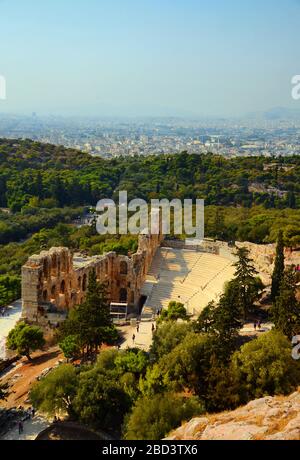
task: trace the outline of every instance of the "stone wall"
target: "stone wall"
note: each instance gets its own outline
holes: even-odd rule
[[[140,300],[142,287],[156,251],[162,240],[162,235],[139,235],[138,251],[130,257],[121,255],[111,252],[102,256],[86,257],[80,254],[72,254],[68,248],[53,248],[48,251],[43,251],[38,255],[31,256],[22,268],[22,318],[31,323],[37,323],[44,326],[56,324],[64,320],[69,309],[80,303],[84,300],[88,284],[89,273],[95,269],[98,281],[107,283],[107,290],[109,301],[114,302],[127,302],[131,308],[137,311]]]

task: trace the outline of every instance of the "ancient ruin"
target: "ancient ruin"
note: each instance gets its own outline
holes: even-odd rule
[[[22,268],[22,318],[30,323],[35,323],[44,326],[57,324],[65,319],[68,310],[83,302],[87,290],[89,275],[95,269],[98,281],[107,283],[107,294],[110,302],[126,302],[133,312],[138,312],[141,299],[141,290],[155,253],[162,240],[162,235],[139,235],[138,251],[130,257],[110,252],[101,256],[85,257],[81,254],[74,254],[67,248],[53,248],[48,251],[43,251],[38,255],[31,256]]]
[[[53,248],[49,251],[43,251],[38,255],[32,255],[22,269],[22,318],[28,322],[51,327],[57,325],[66,318],[68,311],[84,300],[91,271],[95,269],[98,281],[107,283],[108,300],[112,303],[127,303],[129,313],[137,315],[144,304],[144,314],[148,310],[149,317],[159,308],[165,308],[170,300],[179,299],[185,304],[190,313],[198,314],[209,301],[217,299],[223,289],[224,283],[234,277],[234,268],[232,264],[235,260],[236,247],[247,247],[256,268],[265,285],[270,285],[276,250],[276,244],[260,245],[244,242],[231,246],[222,241],[204,240],[202,244],[195,246],[185,245],[184,241],[174,240],[164,240],[163,235],[140,235],[137,253],[130,256],[118,255],[114,251],[101,256],[86,257],[81,254],[74,254],[67,248]],[[285,249],[286,265],[300,265],[299,252]]]

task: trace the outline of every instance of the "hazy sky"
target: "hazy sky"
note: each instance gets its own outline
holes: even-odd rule
[[[29,112],[83,115],[182,115],[191,116],[236,115],[280,106],[300,108],[300,102],[291,99],[291,77],[300,73],[300,1],[296,0],[6,0],[0,1],[0,74],[5,76],[7,83],[7,101],[0,101],[0,112]]]

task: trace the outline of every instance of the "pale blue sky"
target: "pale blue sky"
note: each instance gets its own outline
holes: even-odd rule
[[[291,77],[300,73],[300,1],[296,0],[64,0],[0,0],[0,73],[7,79],[7,101],[0,101],[0,112],[31,112],[60,114],[105,115],[238,115],[247,112],[263,110],[278,106],[300,108],[300,103],[291,99]]]

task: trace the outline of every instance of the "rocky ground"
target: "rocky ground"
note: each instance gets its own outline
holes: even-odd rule
[[[267,397],[253,401],[243,407],[239,408],[235,411],[195,418],[190,421],[171,433],[167,439],[170,440],[300,440],[300,389],[288,397]]]

